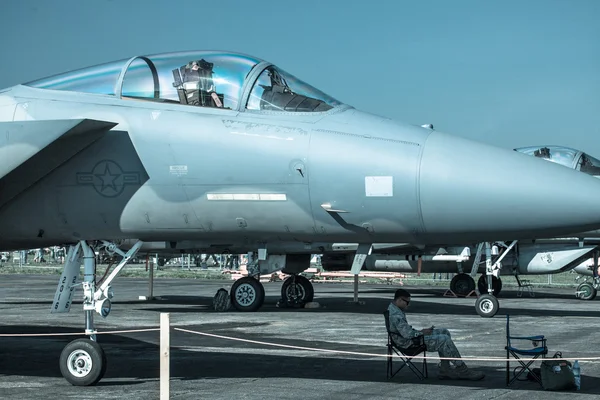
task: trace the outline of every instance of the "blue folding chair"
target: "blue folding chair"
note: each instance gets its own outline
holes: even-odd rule
[[[545,358],[548,351],[545,337],[542,335],[522,337],[520,336],[510,336],[509,319],[509,314],[506,317],[506,335],[507,343],[505,349],[507,350],[506,363],[506,385],[510,386],[523,372],[528,371],[533,378],[543,387],[541,378],[528,367],[539,357]],[[529,349],[521,349],[512,346],[511,340],[526,340],[531,341],[533,348]],[[510,363],[509,359],[512,356],[519,362],[520,366],[515,367],[512,380],[510,377]],[[531,359],[526,363],[518,356],[526,356]]]

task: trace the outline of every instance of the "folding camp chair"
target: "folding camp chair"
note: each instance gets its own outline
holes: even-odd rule
[[[542,386],[541,377],[535,373],[528,367],[539,357],[545,358],[548,351],[546,340],[543,335],[520,337],[510,335],[509,324],[509,315],[506,315],[506,334],[507,344],[505,348],[507,350],[506,365],[506,385],[510,386],[522,373],[526,371],[530,372],[529,376],[533,377]],[[531,341],[533,348],[529,349],[520,349],[516,348],[511,345],[511,340],[527,340]],[[509,359],[512,356],[519,362],[520,366],[515,367],[512,380],[510,377],[510,363]],[[530,359],[526,364],[519,356],[525,356]]]
[[[424,336],[419,336],[413,339],[413,345],[406,348],[402,348],[396,345],[392,338],[392,334],[390,330],[389,316],[389,312],[387,309],[384,313],[385,322],[388,335],[387,350],[387,379],[393,378],[400,370],[406,366],[421,380],[422,380],[428,376],[426,358],[426,346],[424,342]],[[423,353],[423,360],[421,368],[417,368],[412,362],[412,358],[420,354]],[[400,358],[403,361],[401,366],[395,371],[393,369],[393,362],[394,354]]]

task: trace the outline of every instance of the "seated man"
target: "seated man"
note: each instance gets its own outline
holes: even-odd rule
[[[413,344],[411,339],[418,336],[424,335],[424,341],[428,351],[438,351],[440,358],[461,358],[460,354],[451,338],[449,331],[446,329],[436,329],[432,326],[431,328],[419,330],[415,330],[407,323],[406,316],[404,312],[408,307],[410,302],[410,293],[403,289],[399,289],[395,292],[394,299],[388,307],[389,313],[390,330],[392,334],[393,341],[401,348],[409,347]],[[439,375],[439,379],[457,379],[478,380],[483,379],[485,375],[481,372],[474,371],[469,369],[462,360],[452,361],[457,368],[451,368],[449,360],[441,360],[441,365]]]

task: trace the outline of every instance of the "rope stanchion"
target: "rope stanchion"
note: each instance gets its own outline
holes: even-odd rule
[[[372,357],[383,357],[387,358],[392,356],[387,354],[359,352],[342,350],[323,349],[310,347],[289,345],[246,339],[232,337],[196,331],[180,328],[173,328],[174,330],[182,332],[221,339],[236,341],[275,347],[287,348],[297,350],[305,350],[318,352],[331,353]],[[411,358],[417,359],[438,360],[446,360],[453,361],[457,360],[468,361],[499,362],[514,361],[514,359],[509,359],[502,357],[465,357],[457,358],[433,356],[424,356],[418,355]],[[553,361],[563,361],[574,360],[585,361],[600,360],[600,357],[575,357],[571,358],[552,358]],[[521,358],[522,361],[541,360],[539,359],[529,359]]]

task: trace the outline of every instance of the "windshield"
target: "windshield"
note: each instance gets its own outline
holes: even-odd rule
[[[579,163],[580,171],[596,176],[600,175],[600,160],[597,159],[589,155],[584,153],[581,157]]]
[[[247,107],[248,110],[280,111],[293,112],[323,112],[341,104],[340,102],[302,81],[290,74],[274,66],[270,66],[263,71],[255,83],[248,100]]]
[[[575,169],[576,167],[575,160],[579,158],[580,151],[578,150],[565,147],[553,146],[534,146],[528,147],[514,149],[514,150],[525,154],[530,155],[563,165],[564,166]]]

